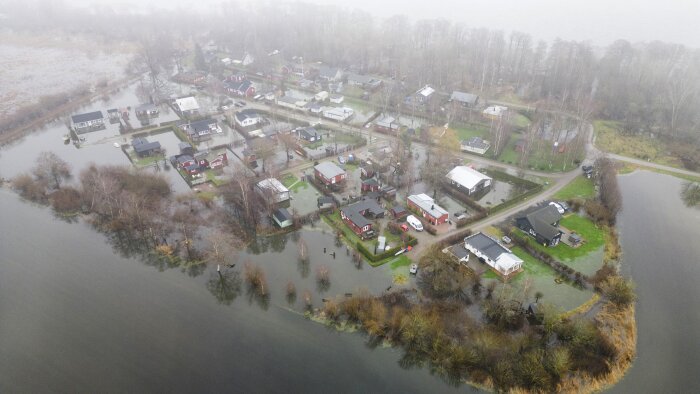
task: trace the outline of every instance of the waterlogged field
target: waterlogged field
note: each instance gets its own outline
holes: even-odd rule
[[[109,54],[98,52],[91,53],[80,49],[68,47],[52,47],[50,41],[41,46],[14,44],[0,44],[0,116],[6,116],[15,112],[19,107],[36,102],[42,96],[62,93],[73,89],[77,86],[86,85],[93,85],[101,81],[113,81],[123,77],[125,68],[131,57],[122,53],[118,54]]]

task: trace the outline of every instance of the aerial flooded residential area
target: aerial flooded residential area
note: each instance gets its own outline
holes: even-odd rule
[[[555,19],[566,12],[537,0],[524,12],[518,2],[488,12],[488,3],[471,17],[462,4],[439,1],[427,13],[412,0],[392,7],[324,0],[304,2],[207,1],[191,6],[177,2],[11,1],[0,6],[0,392],[464,392],[700,392],[700,244],[694,241],[700,230],[700,42],[677,34],[686,18],[652,33],[638,29],[650,11],[631,11],[616,30],[574,32],[552,22],[549,31],[520,32],[524,20]],[[600,16],[598,0],[575,23]],[[678,15],[689,13],[692,5],[670,4]]]

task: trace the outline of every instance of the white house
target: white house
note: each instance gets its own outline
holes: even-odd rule
[[[480,232],[464,238],[465,247],[468,251],[487,264],[500,274],[506,276],[517,272],[522,269],[523,260],[518,257],[492,237]]]
[[[86,129],[89,129],[95,127],[100,127],[104,125],[104,117],[101,111],[95,111],[95,112],[73,115],[71,117],[71,122],[74,130],[78,133]]]
[[[193,96],[177,99],[176,99],[174,104],[175,108],[180,114],[187,115],[196,114],[200,108],[197,101]]]
[[[315,101],[324,101],[329,98],[329,93],[326,91],[320,91],[322,92],[318,92],[314,97]]]
[[[269,178],[263,180],[256,184],[256,191],[262,196],[269,201],[275,203],[280,203],[289,200],[290,196],[289,189],[284,186],[280,181],[274,178]]]
[[[505,114],[508,109],[508,107],[496,105],[492,106],[488,106],[483,112],[483,115],[488,118],[492,119],[496,119],[500,118]]]
[[[344,101],[344,96],[336,94],[334,94],[330,96],[330,102],[336,104],[342,104]]]
[[[461,190],[470,195],[489,187],[492,183],[492,178],[485,175],[467,166],[456,166],[445,176],[450,180],[451,184],[456,186]]]
[[[325,107],[322,113],[323,117],[341,122],[343,122],[347,120],[354,115],[354,110],[348,107]]]
[[[254,126],[262,122],[262,117],[254,110],[250,109],[246,109],[241,111],[236,112],[234,118],[237,125],[243,128],[250,127]]]

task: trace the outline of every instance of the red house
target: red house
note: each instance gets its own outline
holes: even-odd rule
[[[335,185],[343,183],[346,178],[346,172],[342,169],[332,162],[322,162],[315,166],[314,169],[315,178],[326,186]]]
[[[376,219],[384,216],[384,208],[379,205],[374,199],[364,199],[356,203],[351,204],[341,210],[341,217],[348,227],[355,233],[363,239],[372,237],[375,233],[372,229],[372,223],[368,218]]]
[[[448,212],[434,202],[434,200],[425,194],[419,194],[415,195],[410,195],[407,199],[408,206],[420,212],[422,217],[424,218],[434,225],[438,225],[444,223],[448,220],[449,216]]]
[[[361,190],[363,193],[370,192],[378,191],[380,189],[380,185],[378,181],[374,178],[369,178],[364,180],[363,180],[361,184]]]

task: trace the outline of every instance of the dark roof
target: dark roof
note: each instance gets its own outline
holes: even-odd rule
[[[158,107],[152,103],[147,103],[137,106],[135,109],[136,112],[145,112],[149,111],[158,110]]]
[[[180,142],[178,145],[178,146],[180,150],[190,148],[192,148],[191,144],[187,142]]]
[[[148,143],[135,146],[134,149],[136,153],[140,153],[155,150],[157,150],[161,148],[161,146],[159,142],[155,141],[156,142],[150,142]]]
[[[245,109],[235,113],[235,115],[239,122],[241,122],[249,118],[258,118],[259,116],[257,112],[255,110],[251,109]]]
[[[205,131],[209,130],[211,124],[217,124],[216,120],[212,119],[203,119],[205,120],[201,120],[195,121],[190,123],[190,128],[196,132]]]
[[[88,113],[74,115],[70,116],[73,123],[80,123],[85,122],[92,121],[104,118],[102,112],[100,111],[96,111]]]
[[[300,136],[305,135],[307,138],[312,137],[319,137],[320,135],[316,129],[312,127],[305,127],[307,128],[300,129],[299,132]]]
[[[384,208],[379,205],[375,199],[364,198],[360,201],[349,205],[342,209],[345,216],[358,226],[361,228],[372,223],[360,213],[365,211],[373,216],[376,216],[384,213]]]
[[[524,211],[521,215],[516,216],[516,220],[527,220],[535,232],[546,239],[550,240],[557,236],[561,231],[553,224],[560,220],[562,216],[554,206],[550,205],[544,205],[542,206],[537,206]]]
[[[335,204],[335,199],[334,201],[333,197],[327,196],[322,196],[317,199],[317,203],[320,205],[331,204]]]
[[[476,249],[477,249],[494,261],[498,259],[498,257],[505,253],[512,253],[508,249],[501,245],[496,241],[492,238],[480,232],[468,237],[464,241]]]
[[[292,221],[293,219],[292,215],[290,214],[286,208],[280,208],[276,210],[273,213],[274,218],[278,220],[277,221],[281,223],[285,221]]]
[[[466,103],[473,105],[477,102],[479,96],[474,94],[457,91],[453,91],[450,100]]]
[[[478,137],[473,137],[466,140],[464,140],[460,143],[463,145],[469,146],[478,149],[486,149],[490,147],[490,144],[486,143],[482,138]]]
[[[406,208],[403,205],[397,204],[398,205],[394,205],[391,209],[394,213],[395,214],[401,214],[407,212]]]
[[[362,181],[363,186],[364,185],[368,185],[372,186],[375,185],[379,185],[379,182],[374,178],[369,178]]]
[[[192,156],[188,155],[181,155],[176,158],[177,162],[181,164],[194,159]]]

